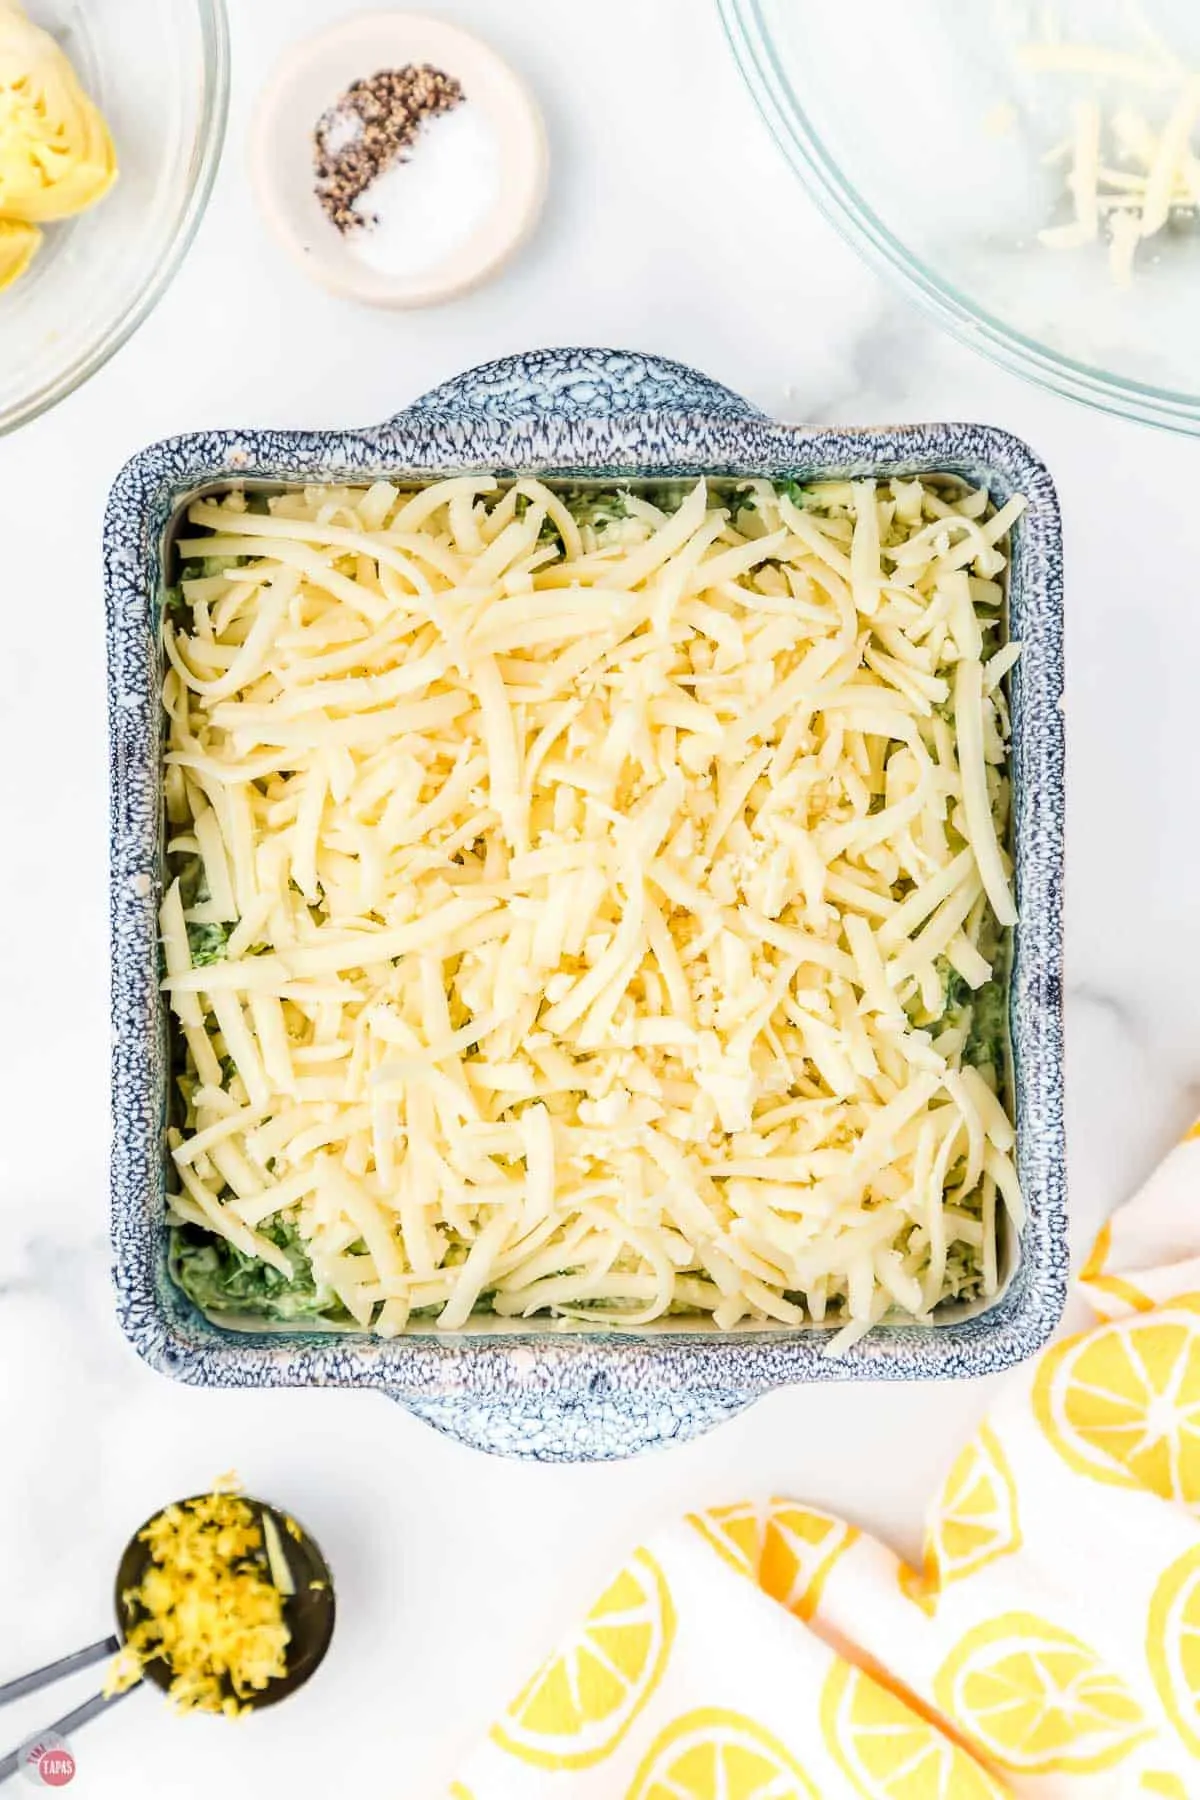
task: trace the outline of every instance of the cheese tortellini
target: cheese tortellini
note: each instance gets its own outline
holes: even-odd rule
[[[38,247],[41,224],[66,218],[100,200],[115,178],[118,168],[111,138],[102,115],[82,87],[68,59],[53,37],[7,0],[0,0],[0,289],[23,274]]]

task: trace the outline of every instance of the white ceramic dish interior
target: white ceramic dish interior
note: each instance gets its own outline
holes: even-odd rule
[[[263,213],[272,232],[312,278],[343,297],[385,307],[416,307],[444,300],[475,286],[496,272],[531,234],[543,207],[548,167],[546,136],[536,101],[511,68],[486,43],[441,20],[400,11],[361,14],[302,42],[283,61],[261,99],[250,138],[250,174]],[[410,64],[429,64],[460,80],[466,97],[457,112],[423,127],[412,154],[418,158],[434,151],[434,137],[470,108],[478,145],[477,182],[464,203],[462,232],[456,236],[443,217],[436,220],[440,247],[429,261],[396,273],[371,265],[361,247],[366,231],[342,234],[323,211],[314,191],[313,129],[355,81]],[[369,192],[359,210],[370,211]]]

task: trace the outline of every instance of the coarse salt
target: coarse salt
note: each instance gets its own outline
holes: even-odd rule
[[[471,237],[497,199],[499,162],[494,134],[483,115],[468,103],[424,122],[408,157],[384,171],[356,201],[355,210],[362,216],[365,228],[347,235],[346,243],[356,257],[382,274],[407,277],[419,275],[443,263]]]
[[[334,156],[361,138],[363,129],[362,118],[353,111],[346,109],[333,112],[324,131],[324,148],[327,154]]]

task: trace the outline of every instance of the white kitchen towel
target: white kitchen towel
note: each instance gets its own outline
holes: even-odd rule
[[[790,1500],[746,1501],[693,1514],[632,1557],[585,1619],[523,1689],[450,1791],[455,1800],[1005,1800],[1200,1800],[1200,1127],[1195,1128],[1104,1230],[1080,1278],[1101,1319],[1093,1330],[1057,1343],[1013,1377],[992,1415],[959,1456],[931,1507],[920,1571],[844,1521]]]

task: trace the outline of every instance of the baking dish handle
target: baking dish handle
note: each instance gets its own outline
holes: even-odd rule
[[[503,420],[552,417],[561,421],[672,413],[698,413],[707,417],[750,418],[763,416],[741,396],[686,365],[654,355],[603,348],[551,348],[505,357],[479,366],[431,390],[376,429],[382,434],[415,415]]]
[[[686,365],[648,354],[601,348],[552,348],[506,357],[479,366],[435,388],[374,430],[380,438],[410,422],[431,417],[470,424],[545,420],[572,421],[692,414],[707,418],[749,419],[763,416],[741,396]],[[388,1396],[442,1433],[491,1454],[541,1461],[610,1461],[693,1438],[741,1412],[757,1396],[742,1392],[688,1390],[673,1394],[614,1393],[598,1375],[587,1394],[566,1398],[541,1393],[509,1396],[495,1403],[465,1395],[415,1396],[387,1389]]]
[[[495,1405],[466,1394],[419,1397],[384,1389],[384,1393],[435,1429],[473,1448],[504,1457],[543,1462],[596,1462],[622,1460],[649,1450],[689,1441],[738,1414],[760,1397],[752,1393],[698,1390],[652,1395],[607,1391],[594,1385],[591,1394],[568,1399],[540,1393],[513,1397]]]

